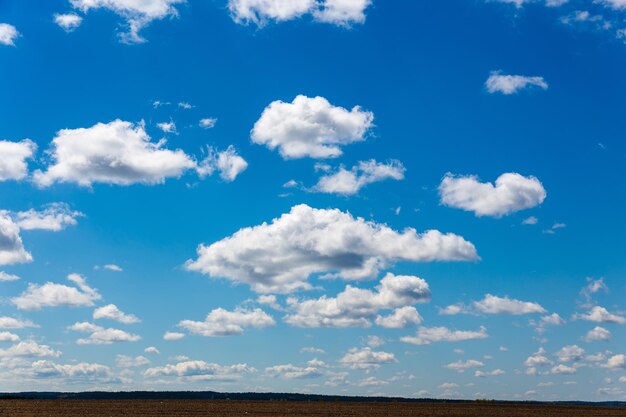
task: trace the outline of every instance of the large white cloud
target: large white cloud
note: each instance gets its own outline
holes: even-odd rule
[[[5,23],[0,23],[0,44],[10,46],[15,46],[15,41],[20,35],[15,26]]]
[[[0,215],[0,265],[7,265],[19,263],[24,263],[32,261],[32,255],[25,250],[20,234],[20,228],[11,218],[7,212],[1,210]]]
[[[100,364],[83,362],[72,364],[60,364],[47,360],[40,360],[32,363],[31,368],[33,375],[39,378],[60,378],[66,381],[71,380],[75,380],[95,382],[117,382],[117,378],[114,377],[109,367]]]
[[[0,181],[13,180],[23,180],[28,174],[28,167],[27,160],[32,159],[37,149],[37,145],[28,138],[19,142],[13,142],[4,140],[0,140]]]
[[[448,173],[442,181],[439,188],[441,203],[448,206],[474,212],[476,216],[488,216],[497,218],[525,209],[531,208],[540,205],[545,199],[547,194],[541,182],[535,177],[526,177],[516,173],[506,173],[499,176],[494,184],[480,182],[477,176],[454,176]]]
[[[111,304],[95,309],[93,313],[93,320],[102,319],[107,319],[117,321],[124,324],[130,324],[139,323],[141,320],[134,315],[130,314],[127,314],[120,310],[115,304]]]
[[[89,345],[93,344],[100,345],[105,345],[120,342],[134,342],[138,341],[142,338],[137,335],[129,333],[120,329],[110,328],[106,328],[87,322],[78,322],[67,328],[70,330],[83,333],[91,333],[87,338],[82,338],[77,340],[77,344],[82,345]]]
[[[327,273],[345,279],[363,279],[375,277],[379,270],[397,261],[426,262],[430,261],[477,260],[478,256],[473,245],[458,235],[446,234],[433,230],[420,234],[410,227],[399,233],[384,225],[366,221],[336,209],[315,209],[305,205],[298,205],[270,223],[241,229],[233,235],[210,245],[200,245],[197,250],[198,259],[186,261],[186,269],[194,271],[199,271],[215,278],[225,278],[235,282],[249,284],[254,291],[264,293],[284,293],[312,287],[307,281],[312,274]]]
[[[90,186],[95,182],[123,185],[128,185],[136,183],[156,184],[164,182],[166,178],[179,177],[187,170],[197,167],[195,161],[182,150],[163,149],[164,142],[152,143],[142,124],[135,125],[118,119],[109,123],[99,123],[89,128],[67,129],[60,130],[52,142],[52,148],[48,151],[52,158],[52,163],[45,172],[39,171],[34,172],[34,180],[40,186],[45,187],[57,182],[74,182],[84,186]]]
[[[371,327],[371,321],[380,310],[400,308],[430,299],[430,291],[427,283],[423,279],[412,276],[398,276],[388,273],[381,281],[375,291],[357,288],[349,286],[335,298],[324,296],[318,299],[300,301],[294,298],[289,298],[288,303],[292,311],[284,319],[287,323],[301,327]],[[404,327],[409,324],[421,321],[418,312],[414,309],[396,310],[392,316],[386,317],[378,316],[376,322],[383,327]]]
[[[142,29],[153,21],[163,19],[167,17],[175,17],[179,15],[175,5],[185,3],[187,0],[69,0],[73,7],[86,13],[93,9],[107,9],[117,14],[126,20],[127,27],[127,31],[120,34],[121,41],[128,43],[141,43],[146,41],[139,33]]]
[[[100,294],[94,289],[88,286],[84,278],[77,274],[70,274],[67,279],[74,283],[75,287],[49,282],[42,285],[30,284],[26,290],[19,296],[11,299],[12,303],[19,309],[24,310],[39,310],[45,307],[56,307],[65,306],[70,307],[89,306],[93,306],[95,301],[101,298]]]
[[[243,375],[256,372],[256,370],[244,363],[226,366],[213,363],[209,363],[202,361],[185,361],[174,364],[168,364],[163,367],[156,367],[147,369],[143,375],[147,377],[154,377],[171,376],[180,377],[192,380],[231,380],[241,378]]]
[[[498,92],[507,95],[511,95],[523,89],[533,86],[544,90],[548,89],[548,85],[543,77],[535,76],[509,75],[505,75],[498,71],[493,71],[485,83],[488,93],[494,93]]]
[[[310,98],[299,94],[291,103],[280,101],[275,101],[265,108],[260,118],[255,124],[251,132],[251,139],[255,143],[264,145],[273,150],[277,148],[284,159],[294,159],[308,157],[319,159],[339,157],[342,153],[342,146],[365,140],[367,131],[373,126],[374,115],[370,112],[363,111],[358,105],[350,110],[332,105],[328,100],[322,97]]]
[[[415,336],[409,336],[401,337],[401,341],[412,344],[419,345],[429,345],[436,342],[457,342],[478,339],[483,339],[488,337],[487,331],[485,327],[480,327],[480,329],[476,331],[458,330],[451,330],[445,327],[420,327]]]
[[[366,18],[365,11],[371,4],[372,0],[228,0],[228,7],[234,21],[240,24],[254,23],[258,26],[263,26],[270,21],[280,22],[295,19],[310,13],[316,21],[347,27],[355,23],[364,23]]]
[[[320,177],[319,182],[311,189],[314,191],[324,193],[344,195],[348,196],[356,194],[364,187],[370,184],[390,179],[393,180],[400,180],[404,179],[405,168],[400,161],[390,161],[386,163],[380,163],[374,160],[361,161],[355,166],[348,170],[342,166],[335,172]]]
[[[209,313],[203,322],[198,321],[184,320],[179,323],[179,326],[194,334],[211,337],[218,336],[222,336],[239,335],[243,333],[245,328],[262,328],[275,325],[274,319],[262,310],[258,309],[251,310],[237,309],[233,311],[229,311],[221,308],[217,308]]]

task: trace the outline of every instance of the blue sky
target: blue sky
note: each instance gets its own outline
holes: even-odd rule
[[[217,0],[55,0],[35,5],[9,0],[0,2],[0,187],[3,197],[0,215],[0,381],[3,391],[111,389],[265,391],[456,398],[626,400],[624,209],[626,202],[624,120],[626,89],[625,3],[621,0],[519,1]]]

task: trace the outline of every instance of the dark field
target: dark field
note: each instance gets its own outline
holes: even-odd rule
[[[365,416],[369,417],[386,416],[420,416],[437,417],[441,416],[496,417],[546,417],[550,416],[575,417],[626,416],[626,408],[611,407],[549,405],[522,405],[467,403],[456,404],[434,403],[370,403],[258,401],[156,400],[0,400],[0,416],[60,417],[121,416],[222,416],[271,417],[294,416]]]

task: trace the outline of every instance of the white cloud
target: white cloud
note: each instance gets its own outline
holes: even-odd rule
[[[464,361],[458,361],[445,365],[446,368],[456,371],[460,373],[470,369],[480,367],[484,367],[484,363],[480,361],[474,360],[468,360]]]
[[[150,346],[146,348],[145,347],[144,352],[154,354],[160,354],[160,352],[157,348],[153,346]]]
[[[255,124],[251,132],[251,139],[255,143],[264,145],[273,150],[277,148],[284,159],[295,159],[309,157],[318,159],[339,157],[342,153],[341,147],[353,143],[366,140],[366,134],[373,125],[373,113],[361,110],[358,105],[350,110],[330,104],[328,100],[322,97],[310,98],[299,94],[291,103],[280,101],[275,101],[265,108],[260,118]]]
[[[570,375],[576,373],[576,368],[567,366],[562,364],[553,367],[550,371],[551,374],[557,374]]]
[[[340,26],[348,27],[352,24],[357,23],[361,24],[365,23],[366,17],[365,12],[368,7],[372,4],[372,0],[324,0],[320,9],[314,11],[314,15],[315,19],[321,22],[330,23]]]
[[[533,86],[544,90],[548,89],[548,85],[543,77],[536,76],[504,75],[499,71],[493,71],[485,83],[488,92],[492,94],[498,92],[506,95],[510,95],[529,87]]]
[[[538,366],[546,366],[554,364],[551,360],[546,357],[546,353],[545,349],[541,348],[535,352],[525,360],[524,365],[529,368],[534,368]]]
[[[117,321],[121,323],[128,324],[139,323],[141,320],[134,315],[130,314],[126,314],[120,310],[115,304],[110,304],[105,306],[95,309],[93,313],[93,320],[102,319],[106,319],[113,320]]]
[[[116,357],[116,366],[119,368],[126,368],[139,367],[144,366],[150,364],[150,360],[143,356],[139,356],[135,357],[125,355],[121,355],[117,354]]]
[[[620,10],[626,9],[626,0],[599,0],[597,1],[613,9]]]
[[[441,203],[448,206],[474,212],[477,217],[487,216],[499,218],[512,213],[540,205],[546,199],[546,192],[540,181],[532,176],[526,177],[516,173],[505,173],[498,177],[495,184],[480,182],[477,176],[454,176],[448,173],[442,181],[439,188]]]
[[[522,221],[522,224],[525,225],[535,225],[540,221],[534,216],[530,216]]]
[[[480,312],[486,314],[510,314],[515,315],[539,313],[545,313],[546,311],[542,306],[536,303],[522,301],[505,297],[504,298],[488,294],[487,294],[484,299],[473,303],[474,307]]]
[[[54,22],[60,27],[67,32],[72,32],[82,24],[83,18],[75,13],[69,13],[65,14],[54,14]]]
[[[392,328],[396,329],[401,328],[405,328],[411,325],[418,325],[422,323],[422,318],[417,310],[413,307],[409,306],[405,306],[394,310],[392,314],[387,316],[378,316],[375,321],[377,325],[386,328]]]
[[[101,298],[97,291],[88,286],[84,278],[77,274],[70,274],[67,279],[74,283],[77,287],[72,287],[56,283],[48,282],[43,285],[29,284],[28,288],[19,296],[11,299],[12,303],[22,310],[39,310],[44,307],[56,307],[65,306],[70,307],[89,306],[93,306],[95,301]]]
[[[611,336],[611,332],[603,327],[597,326],[591,330],[585,335],[583,339],[588,342],[597,341],[606,341],[610,340]]]
[[[81,212],[71,210],[68,204],[64,203],[49,203],[43,210],[39,211],[33,209],[17,212],[12,215],[16,224],[23,230],[33,230],[60,231],[66,228],[77,224],[77,218],[85,215]]]
[[[368,335],[366,341],[367,346],[371,347],[372,348],[376,348],[382,346],[387,342],[381,337],[373,335]]]
[[[38,327],[36,324],[29,320],[18,319],[11,317],[4,316],[0,318],[0,329],[19,329],[31,327]]]
[[[488,337],[487,330],[486,328],[481,326],[478,331],[471,331],[451,330],[445,327],[420,327],[417,332],[416,336],[410,336],[400,337],[402,342],[418,345],[429,345],[436,342],[455,342],[479,339],[484,339]]]
[[[225,181],[230,182],[234,181],[240,173],[244,172],[248,168],[248,163],[237,152],[235,148],[231,145],[224,151],[219,152],[209,147],[209,155],[199,165],[197,169],[198,172],[201,177],[212,174],[216,170],[220,173],[220,177]]]
[[[168,122],[165,122],[157,123],[156,127],[165,133],[170,133],[177,134],[177,131],[176,124],[172,121]]]
[[[375,377],[369,377],[363,379],[356,384],[360,387],[367,387],[380,386],[384,386],[389,385],[389,381],[381,380]]]
[[[195,106],[187,102],[179,102],[178,105],[178,107],[182,109],[189,110],[195,107]]]
[[[504,370],[500,369],[495,369],[495,370],[484,372],[486,371],[481,371],[479,370],[475,371],[474,376],[482,378],[487,377],[500,376],[505,374],[506,373]]]
[[[86,322],[79,322],[67,328],[71,330],[84,333],[92,333],[86,338],[78,339],[76,344],[83,345],[87,345],[91,344],[102,345],[111,344],[117,342],[134,342],[140,340],[140,336],[118,329],[112,328],[104,328],[94,324]]]
[[[419,302],[429,301],[430,297],[430,291],[427,283],[423,279],[413,276],[399,276],[389,273],[381,281],[375,291],[348,286],[334,298],[323,296],[318,299],[300,301],[292,297],[287,301],[292,312],[284,318],[285,322],[300,327],[371,327],[371,321],[379,310],[399,308]],[[421,320],[415,308],[396,311],[392,316],[384,318],[379,316],[377,320],[377,324],[388,326],[397,326]]]
[[[19,231],[19,227],[10,217],[7,212],[0,211],[0,265],[7,265],[19,263],[32,262],[32,255],[24,249],[21,237]]]
[[[575,314],[573,318],[577,319],[595,322],[603,323],[626,324],[626,318],[609,312],[604,307],[598,306],[594,306],[588,313],[584,314]]]
[[[625,369],[626,367],[626,355],[622,354],[619,354],[611,356],[606,363],[601,365],[603,368],[614,369]]]
[[[6,349],[0,349],[0,358],[8,357],[10,358],[25,357],[29,358],[38,357],[59,357],[62,353],[54,350],[46,345],[41,345],[32,341],[26,341],[24,342],[20,342]]]
[[[595,279],[591,277],[586,278],[588,284],[581,289],[580,294],[585,300],[587,308],[593,304],[593,295],[602,292],[608,293],[609,289],[607,285],[604,282],[604,278]]]
[[[560,362],[577,362],[583,359],[585,354],[585,350],[580,347],[576,345],[570,345],[564,347],[555,353],[555,355]]]
[[[255,369],[250,367],[246,364],[239,364],[227,366],[220,365],[213,363],[209,363],[202,361],[186,361],[173,364],[169,364],[163,367],[148,368],[144,373],[145,377],[173,376],[185,378],[192,380],[230,380],[239,379],[244,374],[252,373],[256,371]]]
[[[122,272],[123,270],[121,267],[115,264],[106,264],[101,268],[108,270],[116,272]]]
[[[323,349],[314,347],[305,347],[300,350],[300,353],[307,353],[320,354],[324,354],[326,353]]]
[[[145,27],[155,20],[159,20],[169,17],[174,17],[178,16],[178,12],[174,5],[185,3],[187,0],[69,0],[73,7],[80,10],[84,13],[88,12],[92,9],[98,9],[102,8],[107,9],[119,15],[126,21],[127,31],[120,34],[121,41],[127,43],[142,43],[146,40],[138,33]]]
[[[15,46],[15,41],[20,35],[15,26],[5,23],[0,23],[0,44],[10,46]]]
[[[343,195],[348,196],[356,194],[364,187],[370,184],[383,181],[390,179],[396,180],[400,180],[404,179],[405,168],[400,161],[393,160],[386,163],[380,163],[374,160],[362,161],[348,171],[341,165],[336,172],[320,177],[318,183],[310,190],[318,192]]]
[[[349,350],[347,354],[342,357],[339,363],[352,369],[357,369],[370,370],[377,369],[384,364],[397,363],[398,361],[393,353],[378,351],[373,351],[371,348],[367,347],[361,349],[353,348]]]
[[[175,332],[171,332],[169,331],[164,334],[163,339],[167,341],[174,341],[183,339],[185,336],[185,334],[183,333]]]
[[[32,159],[37,149],[37,145],[29,139],[25,139],[19,142],[13,142],[4,140],[0,140],[0,181],[15,180],[23,180],[28,174],[28,167],[27,160]],[[1,25],[0,27],[0,40],[1,38]]]
[[[99,364],[82,362],[75,364],[57,364],[51,361],[45,360],[40,360],[32,363],[31,370],[34,375],[39,378],[61,378],[65,379],[95,382],[118,382],[119,380],[113,376],[109,367]]]
[[[143,123],[136,125],[119,119],[108,123],[99,123],[89,128],[69,129],[60,130],[52,142],[52,147],[48,152],[52,158],[52,163],[45,172],[37,170],[34,174],[34,180],[39,186],[46,187],[56,182],[74,182],[82,186],[89,186],[97,182],[121,185],[129,185],[137,183],[152,184],[163,183],[167,177],[180,177],[186,170],[196,168],[196,162],[182,150],[163,149],[164,141],[153,143],[145,131]]]
[[[19,336],[13,333],[5,331],[1,331],[3,332],[0,332],[0,342],[17,342],[20,340]]]
[[[7,282],[16,281],[20,279],[20,277],[16,275],[7,273],[3,271],[0,271],[0,282]]]
[[[194,334],[210,337],[223,336],[239,335],[243,333],[245,328],[263,328],[275,325],[274,319],[262,310],[258,309],[251,310],[237,309],[233,311],[228,311],[222,308],[217,308],[210,312],[203,322],[187,320],[182,321],[177,325],[183,328]]]
[[[199,271],[215,278],[225,278],[235,282],[249,284],[254,291],[262,293],[285,293],[300,289],[312,288],[307,280],[312,274],[329,273],[344,279],[362,279],[375,277],[379,270],[399,261],[424,262],[438,260],[478,260],[474,245],[457,235],[441,233],[435,229],[419,235],[414,229],[408,228],[399,233],[384,225],[366,221],[335,209],[314,209],[306,205],[299,205],[270,224],[264,223],[255,227],[243,228],[231,236],[208,246],[200,245],[197,250],[198,259],[186,261],[186,269],[194,271]]]
[[[210,129],[216,126],[218,120],[215,118],[204,118],[199,121],[199,126],[206,129]]]
[[[283,365],[276,365],[265,369],[265,372],[269,375],[273,377],[277,377],[279,376],[285,379],[310,379],[320,377],[322,374],[321,370],[316,366],[298,367],[291,364],[287,364]]]

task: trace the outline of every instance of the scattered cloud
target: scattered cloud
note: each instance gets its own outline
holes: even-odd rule
[[[141,321],[134,315],[130,314],[126,314],[120,310],[115,304],[111,304],[95,309],[93,313],[93,320],[103,319],[107,319],[117,321],[124,324],[129,324],[138,323]]]
[[[330,104],[328,100],[322,97],[310,98],[299,94],[291,103],[280,101],[275,101],[265,108],[260,118],[255,124],[251,132],[251,138],[254,143],[267,146],[271,150],[278,148],[279,152],[284,159],[296,159],[308,157],[317,159],[334,158],[342,155],[341,147],[352,143],[364,141],[369,130],[373,125],[374,113],[363,111],[358,105],[350,110]]]
[[[70,307],[93,306],[95,301],[101,298],[100,294],[94,289],[88,286],[85,279],[81,276],[77,274],[71,274],[66,278],[77,286],[74,287],[48,282],[42,285],[33,284],[29,284],[27,290],[17,297],[11,299],[12,303],[19,309],[24,310],[39,310],[45,307]]]
[[[429,345],[438,342],[456,342],[479,339],[484,339],[488,337],[487,330],[486,328],[481,326],[479,330],[475,331],[459,330],[451,330],[445,327],[420,327],[417,332],[416,336],[405,336],[400,338],[402,342],[418,345]]]
[[[588,312],[584,314],[575,314],[574,319],[584,320],[594,322],[603,323],[626,324],[626,318],[609,312],[606,308],[599,306],[595,306]]]
[[[210,129],[214,127],[217,123],[217,118],[204,118],[199,120],[199,126],[206,129]]]
[[[30,320],[18,319],[12,317],[2,316],[0,319],[0,329],[13,329],[32,328],[39,327],[34,323]]]
[[[190,380],[204,380],[223,381],[240,379],[243,375],[257,372],[254,368],[250,367],[246,364],[240,364],[225,366],[213,363],[209,363],[202,361],[185,361],[174,364],[169,364],[163,367],[156,367],[147,369],[144,373],[144,376],[149,377],[173,376]]]
[[[164,334],[163,339],[167,341],[175,341],[183,339],[185,336],[185,334],[183,333],[175,332],[171,332],[169,331]]]
[[[480,361],[476,360],[467,360],[465,361],[458,361],[445,365],[446,368],[456,371],[460,373],[473,368],[484,367],[484,363]]]
[[[374,160],[362,161],[348,171],[341,165],[337,171],[321,177],[316,185],[310,191],[332,194],[337,194],[347,196],[355,195],[363,188],[370,184],[387,180],[400,180],[404,179],[405,168],[400,161],[393,160],[386,163],[380,163]]]
[[[167,133],[178,134],[176,124],[172,121],[169,122],[163,122],[157,123],[156,127],[165,133]]]
[[[526,177],[516,173],[505,173],[498,177],[495,184],[480,182],[477,176],[455,176],[448,174],[444,177],[439,187],[441,203],[447,206],[473,212],[479,217],[485,216],[499,218],[521,210],[532,208],[541,204],[546,199],[546,192],[540,181],[535,176]]]
[[[54,14],[54,22],[60,27],[68,33],[73,31],[81,25],[83,21],[82,17],[74,13],[68,13],[64,14]]]
[[[534,302],[521,301],[516,299],[512,299],[506,296],[504,297],[495,296],[491,294],[486,294],[482,300],[472,302],[470,306],[462,304],[456,304],[448,306],[440,310],[440,314],[446,315],[469,314],[506,314],[517,315],[528,314],[545,313],[546,311],[542,306]]]
[[[359,349],[355,348],[350,349],[347,354],[342,357],[339,362],[343,365],[352,369],[373,370],[377,369],[384,364],[397,363],[398,361],[393,353],[379,351],[375,351],[368,347]]]
[[[505,75],[498,71],[493,71],[485,83],[485,87],[489,93],[501,93],[505,95],[511,95],[530,87],[536,87],[544,90],[548,89],[548,85],[543,77],[535,76],[509,75]]]
[[[265,371],[269,376],[274,377],[280,377],[286,379],[310,379],[317,378],[322,376],[322,372],[320,368],[316,366],[311,366],[301,367],[295,366],[291,364],[286,364],[284,365],[277,365],[270,367],[266,368]]]
[[[106,345],[118,342],[135,342],[141,340],[140,336],[118,329],[112,328],[104,328],[94,324],[86,322],[78,322],[67,328],[70,330],[83,333],[92,333],[86,338],[78,339],[76,344],[83,345],[88,345],[92,344],[99,345]]]
[[[21,230],[43,230],[56,232],[77,224],[77,218],[85,216],[81,212],[72,210],[68,204],[56,202],[46,205],[43,210],[39,211],[32,209],[25,211],[16,212],[11,214],[15,222]]]
[[[19,226],[11,219],[7,212],[0,212],[0,265],[9,265],[13,264],[31,262],[33,258],[31,254],[25,250],[20,234]]]
[[[140,356],[134,357],[125,355],[121,355],[117,354],[116,357],[116,366],[119,368],[126,368],[141,367],[150,364],[150,360],[144,356]]]
[[[235,148],[231,145],[224,151],[220,152],[212,148],[209,148],[209,154],[199,165],[197,170],[200,177],[211,175],[214,171],[218,171],[222,180],[229,182],[234,181],[238,175],[245,171],[248,167],[248,163],[237,152]]]
[[[0,271],[0,282],[10,282],[20,280],[20,278],[18,275],[12,274],[7,273],[3,271]]]
[[[418,311],[413,306],[405,306],[394,310],[392,314],[387,316],[378,316],[375,321],[378,326],[386,328],[391,328],[396,329],[401,328],[405,328],[411,325],[417,325],[421,324],[423,320]]]
[[[15,180],[22,180],[28,176],[28,165],[27,161],[33,158],[37,150],[37,145],[29,139],[25,139],[19,142],[13,142],[4,140],[0,140],[0,181]],[[0,23],[0,43],[2,43],[2,27]]]
[[[583,338],[586,342],[601,341],[609,341],[611,338],[611,332],[608,330],[600,326],[596,326],[586,334]]]
[[[243,333],[245,328],[263,328],[276,325],[274,319],[262,310],[258,309],[251,310],[237,309],[233,311],[229,311],[222,308],[217,308],[209,313],[203,322],[187,320],[182,321],[177,325],[194,334],[210,337],[240,335]]]
[[[468,261],[478,259],[474,245],[457,235],[441,233],[435,229],[420,235],[410,227],[399,233],[384,225],[366,221],[336,209],[315,209],[305,205],[299,205],[270,224],[264,223],[259,226],[244,228],[227,238],[209,245],[200,245],[197,250],[199,258],[187,261],[185,266],[188,270],[201,272],[215,278],[225,278],[235,282],[249,284],[254,291],[262,293],[287,293],[295,290],[312,288],[307,281],[312,274],[329,273],[337,277],[350,280],[372,278],[382,269],[398,261],[424,262],[438,260],[444,261],[463,260]]]
[[[15,41],[20,35],[15,26],[5,23],[0,23],[0,44],[8,46],[15,46]]]

